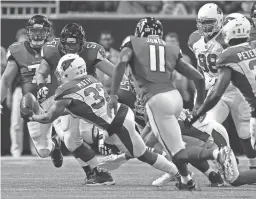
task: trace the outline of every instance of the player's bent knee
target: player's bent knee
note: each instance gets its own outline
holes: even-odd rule
[[[178,152],[172,157],[172,161],[175,163],[179,163],[184,162],[185,163],[188,159],[188,154],[186,150],[183,149]]]
[[[38,155],[42,158],[45,158],[50,156],[51,152],[49,149],[40,149],[37,151]]]

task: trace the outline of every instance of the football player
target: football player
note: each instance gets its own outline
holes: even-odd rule
[[[86,61],[88,74],[95,75],[96,68],[100,70],[111,77],[114,65],[106,59],[104,48],[96,43],[86,41],[84,29],[80,24],[72,23],[67,25],[61,30],[60,38],[56,38],[51,41],[46,43],[42,48],[41,54],[42,58],[36,77],[39,88],[40,88],[37,94],[38,101],[42,101],[46,98],[45,91],[48,91],[45,79],[49,73],[55,71],[59,61],[65,54],[72,53],[78,54]],[[101,184],[108,183],[111,178],[105,178],[103,177],[109,174],[98,176],[97,168],[98,160],[95,156],[95,152],[91,149],[89,145],[83,142],[83,138],[87,138],[87,134],[92,132],[94,125],[68,115],[59,118],[54,122],[59,132],[61,140],[64,142],[67,148],[76,158],[86,174],[87,178],[91,180],[86,183],[87,185],[94,184]],[[54,98],[52,97],[46,100],[50,104]],[[91,176],[95,169],[96,175]],[[91,181],[94,177],[94,182]]]
[[[201,7],[198,13],[197,23],[198,31],[193,32],[189,37],[188,44],[191,49],[194,53],[197,59],[198,70],[204,75],[206,84],[206,88],[209,94],[211,88],[215,83],[218,76],[216,65],[216,61],[225,48],[228,46],[223,40],[221,30],[223,23],[223,12],[216,4],[212,3],[208,3]],[[244,151],[249,161],[251,168],[256,168],[256,157],[253,149],[250,144],[251,138],[249,129],[250,113],[250,109],[249,105],[236,87],[230,84],[218,104],[212,108],[209,112],[207,112],[206,118],[209,120],[214,120],[220,123],[224,122],[229,114],[230,112],[232,117],[242,145]],[[227,22],[233,18],[237,17],[237,13],[235,16],[227,17]]]
[[[217,65],[219,73],[218,79],[212,91],[208,96],[203,104],[198,110],[188,117],[186,122],[190,125],[198,119],[202,115],[216,105],[221,98],[227,88],[231,82],[238,88],[251,107],[251,113],[250,126],[248,123],[248,128],[250,128],[250,132],[253,139],[251,141],[250,146],[255,149],[256,145],[255,139],[256,135],[256,68],[256,41],[246,42],[250,35],[250,22],[245,18],[239,18],[231,21],[226,24],[223,29],[223,34],[224,40],[230,47],[225,50],[220,56],[217,62]],[[254,155],[256,152],[254,150]]]
[[[47,40],[50,32],[50,24],[47,18],[41,15],[36,15],[28,20],[27,25],[27,33],[28,41],[17,42],[12,44],[9,48],[7,54],[7,66],[1,80],[1,103],[6,97],[8,88],[10,88],[14,81],[16,76],[20,79],[23,94],[30,93],[36,94],[38,88],[36,82],[36,72],[42,59],[40,54],[40,50]],[[37,151],[38,155],[43,158],[51,155],[55,167],[60,167],[62,164],[62,156],[60,150],[60,141],[57,135],[51,138],[51,129],[46,129],[42,126],[38,126],[39,123],[33,122],[27,123],[29,132]],[[46,84],[52,84],[51,74],[49,73],[46,80]],[[46,140],[46,133],[48,137],[48,143],[38,141],[41,140]],[[48,133],[41,132],[45,130],[50,131]]]
[[[256,3],[254,3],[251,9],[250,17],[251,17],[252,24],[250,36],[249,41],[254,40],[256,40]]]
[[[135,36],[130,36],[125,39],[122,45],[122,49],[120,55],[113,78],[110,100],[108,106],[108,113],[111,114],[113,108],[115,114],[117,111],[118,92],[120,83],[125,70],[129,63],[134,78],[139,86],[142,90],[142,98],[146,105],[146,110],[150,125],[159,141],[167,150],[169,154],[173,156],[173,160],[179,169],[181,176],[181,183],[177,184],[179,189],[195,189],[195,184],[188,171],[187,166],[187,161],[204,160],[207,155],[208,159],[212,154],[209,150],[207,153],[204,149],[197,147],[186,149],[183,141],[181,137],[181,131],[177,119],[182,109],[182,100],[180,95],[173,85],[173,83],[170,79],[173,70],[176,70],[188,78],[194,80],[198,91],[196,107],[199,107],[203,101],[205,96],[205,86],[203,76],[190,65],[183,60],[179,47],[166,45],[162,39],[163,33],[163,27],[160,21],[153,18],[148,17],[140,20],[137,25],[135,32]],[[222,150],[227,158],[231,150],[226,148],[228,150]]]

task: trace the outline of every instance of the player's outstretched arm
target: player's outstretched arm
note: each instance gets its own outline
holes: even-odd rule
[[[132,49],[128,48],[129,47],[124,47],[121,51],[118,61],[116,65],[116,67],[114,71],[112,82],[111,91],[111,95],[117,95],[119,88],[121,82],[125,72],[125,70],[128,65],[130,60],[131,60],[133,53]]]
[[[2,76],[1,81],[1,101],[2,103],[7,96],[8,90],[12,85],[15,78],[18,72],[18,67],[15,61],[11,60],[10,59],[7,63],[7,66]]]
[[[65,108],[71,103],[71,99],[63,99],[55,101],[54,102],[46,113],[38,115],[33,115],[31,121],[36,121],[40,123],[51,123],[60,116],[64,114],[65,114]]]
[[[197,92],[197,96],[196,105],[201,105],[203,102],[205,98],[206,91],[205,90],[205,83],[204,78],[200,72],[199,72],[190,64],[185,61],[181,57],[177,63],[175,69],[176,70],[181,74],[189,79],[194,81],[196,88]]]
[[[198,109],[197,113],[198,117],[199,117],[204,114],[211,109],[216,105],[227,88],[230,83],[231,79],[231,75],[232,71],[231,69],[227,67],[224,67],[219,69],[219,75],[217,81],[215,85],[211,91],[208,95],[205,101],[202,106]]]
[[[110,61],[105,58],[106,59],[104,59],[96,64],[95,67],[99,69],[102,72],[110,77],[113,77],[115,69],[115,67]],[[127,80],[128,79],[125,75],[123,78],[123,80]]]
[[[42,59],[42,60],[38,69],[36,73],[37,86],[38,85],[39,87],[43,87],[40,85],[45,85],[46,83],[46,79],[50,73],[51,71],[51,69],[48,63],[45,59]]]

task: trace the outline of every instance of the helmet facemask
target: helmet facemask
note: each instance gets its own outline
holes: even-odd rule
[[[61,39],[61,49],[64,54],[69,54],[69,53],[73,54],[77,54],[82,50],[84,42],[82,41],[77,41],[77,39],[75,38],[64,38],[66,39]]]
[[[27,27],[27,35],[29,40],[32,45],[32,47],[39,48],[41,48],[44,44],[49,36],[50,30],[48,27],[43,27],[43,26],[39,24],[36,24],[32,27]]]
[[[207,18],[205,19],[197,19],[197,27],[201,35],[208,37],[212,36],[214,33],[220,31],[221,27],[219,26],[218,21],[217,19],[213,19]]]

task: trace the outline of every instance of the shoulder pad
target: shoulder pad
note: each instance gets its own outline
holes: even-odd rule
[[[120,49],[124,48],[127,44],[131,42],[134,37],[135,36],[127,36],[123,41],[121,45]]]
[[[236,49],[228,48],[227,49],[223,51],[216,63],[217,68],[218,68],[222,67],[227,66],[232,63],[238,63],[240,61],[238,57],[234,51]]]
[[[58,38],[54,38],[53,40],[47,42],[42,46],[41,51],[41,57],[45,58],[47,59],[48,57],[54,55],[51,52],[55,51],[56,48],[58,48],[60,41]]]
[[[75,89],[74,83],[75,82],[71,81],[69,82],[68,82],[59,86],[56,90],[54,97],[55,101],[56,100],[63,98],[63,97],[73,93]]]
[[[194,32],[190,34],[189,38],[187,43],[190,48],[193,49],[193,44],[197,42],[201,37],[200,33],[198,32],[200,31],[194,31]]]
[[[21,50],[22,50],[22,49],[24,42],[13,42],[15,43],[11,44],[7,50],[6,57],[7,61],[10,57],[11,56],[12,56],[17,52]]]

